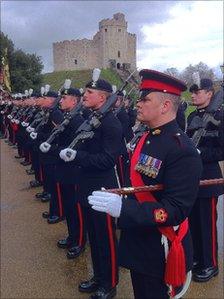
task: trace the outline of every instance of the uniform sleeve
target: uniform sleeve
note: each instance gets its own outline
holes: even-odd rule
[[[159,202],[148,202],[140,203],[135,200],[123,199],[121,214],[119,221],[119,228],[125,228],[139,226],[174,226],[179,224],[188,216],[195,201],[197,194],[200,177],[202,169],[201,161],[199,157],[196,153],[191,154],[179,152],[177,155],[171,154],[167,159],[163,183],[164,185],[164,190]]]
[[[118,156],[120,151],[122,138],[122,131],[120,127],[117,127],[112,125],[110,126],[106,126],[103,130],[102,141],[101,139],[102,145],[102,151],[99,153],[90,153],[87,151],[78,150],[77,153],[76,157],[74,161],[76,165],[86,168],[96,170],[105,170],[113,168],[115,164],[117,156]]]
[[[218,137],[212,138],[214,139],[213,144],[209,143],[207,147],[205,143],[204,145],[199,147],[199,148],[201,152],[201,157],[203,162],[214,162],[223,161],[224,159],[224,117],[223,108],[221,112],[219,113],[218,118],[221,122],[218,129]]]

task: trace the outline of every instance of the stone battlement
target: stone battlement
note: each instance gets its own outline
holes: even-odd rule
[[[72,40],[66,40],[53,43],[54,71],[66,70],[78,70],[96,68],[94,67],[102,68],[115,67],[120,68],[127,65],[132,69],[136,68],[136,35],[132,33],[127,32],[127,23],[124,14],[120,13],[114,14],[112,19],[104,19],[99,22],[99,30],[93,37],[93,39],[87,39],[87,38]]]

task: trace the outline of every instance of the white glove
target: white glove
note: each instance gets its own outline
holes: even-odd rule
[[[76,150],[73,150],[69,148],[68,148],[61,150],[59,154],[60,158],[64,160],[65,162],[69,162],[75,159],[77,152]]]
[[[4,111],[1,111],[1,114],[4,114]],[[9,118],[8,116],[10,115],[6,116]]]
[[[26,131],[30,133],[34,131],[35,129],[32,127],[28,126],[26,129]]]
[[[15,121],[15,119],[11,119],[11,123],[14,123]]]
[[[20,124],[24,127],[28,127],[29,125],[30,124],[24,121]]]
[[[30,136],[33,140],[36,139],[38,134],[36,132],[32,132],[31,131]]]
[[[10,114],[6,117],[9,119],[12,119],[12,116]]]
[[[48,152],[51,147],[52,146],[48,143],[46,142],[44,142],[40,144],[39,149],[44,153]]]
[[[20,121],[16,119],[15,122],[17,124],[21,123],[20,122]]]
[[[113,217],[120,217],[121,210],[122,204],[122,196],[116,194],[103,191],[95,191],[91,194],[93,195],[88,196],[88,201],[91,206],[92,204],[92,209],[96,210],[97,211],[104,212],[109,214]]]

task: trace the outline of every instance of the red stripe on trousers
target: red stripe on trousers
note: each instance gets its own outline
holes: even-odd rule
[[[78,214],[80,227],[79,232],[79,246],[82,246],[83,240],[83,219],[82,212],[81,208],[80,203],[77,203]]]
[[[116,260],[115,247],[113,235],[112,222],[111,216],[107,214],[107,224],[109,236],[109,240],[111,256],[111,263],[112,279],[111,284],[112,282],[112,288],[116,286]]]
[[[63,216],[62,205],[62,199],[60,185],[59,183],[56,183],[57,193],[58,197],[57,195],[59,210],[59,216],[61,217]]]
[[[214,197],[212,197],[212,252],[213,264],[215,268],[217,265],[217,258],[216,254],[217,250],[216,245],[217,240],[216,227],[216,217],[217,213],[216,208],[216,198]]]

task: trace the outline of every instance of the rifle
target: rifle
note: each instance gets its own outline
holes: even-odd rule
[[[124,100],[125,102],[125,100],[130,94],[135,87],[134,85],[130,90],[123,98],[123,100],[121,104],[118,108],[114,109],[114,114],[116,117],[124,106],[125,108]],[[130,108],[134,102],[136,100],[132,99],[128,105],[127,109],[128,108]]]
[[[49,144],[51,144],[56,137],[65,130],[65,129],[70,122],[73,117],[81,110],[82,106],[82,102],[80,101],[77,105],[77,106],[72,109],[65,117],[65,118],[61,124],[52,130],[52,132],[48,139],[45,142]]]
[[[41,128],[47,123],[50,115],[50,113],[48,110],[43,116],[38,124],[35,129],[35,130],[37,133],[40,129]]]
[[[134,132],[135,135],[127,145],[128,149],[132,152],[134,151],[136,144],[145,132],[149,129],[148,126],[142,123],[140,123]]]
[[[30,125],[31,127],[32,125],[32,127],[38,123],[39,123],[39,120],[40,122],[45,113],[44,110],[43,111],[42,109],[38,111],[34,117],[34,119]]]
[[[211,123],[218,127],[221,121],[216,120],[214,117],[215,112],[222,106],[223,102],[223,88],[221,88],[214,96],[211,100],[209,105],[206,110],[202,118],[196,116],[192,121],[188,129],[194,128],[194,126],[198,128],[200,128],[192,135],[192,140],[196,147],[199,145],[201,138],[207,135],[207,126],[210,122]],[[213,132],[212,136],[216,136],[218,134]],[[211,134],[208,133],[208,136],[211,136]]]
[[[98,128],[101,124],[101,120],[111,108],[117,100],[117,96],[118,92],[120,92],[124,90],[124,89],[127,85],[129,80],[136,71],[135,69],[135,71],[131,73],[129,77],[126,79],[124,83],[119,90],[115,93],[109,96],[109,97],[106,101],[98,111],[94,111],[89,117],[89,118],[82,123],[76,131],[77,136],[75,138],[68,147],[68,148],[73,149],[77,146],[79,142],[83,142],[84,140],[93,138],[94,134],[94,133],[93,129]],[[68,151],[67,156],[70,157],[70,153]]]
[[[45,109],[47,110],[44,111],[40,111],[39,117],[38,115],[36,119],[36,115],[34,120],[26,130],[33,135],[33,137],[31,136],[34,140],[34,134],[31,133],[35,133],[35,134],[46,124],[47,124],[50,114],[51,111],[55,109],[58,105],[60,100],[60,97],[58,97],[53,103],[51,107]],[[33,126],[35,125],[37,124],[36,128],[34,130]]]
[[[157,184],[159,185],[152,185],[146,186],[148,185],[137,187],[128,187],[113,189],[107,189],[103,191],[114,193],[120,195],[125,195],[137,193],[142,192],[151,192],[164,190],[164,186],[161,184]],[[224,179],[222,178],[218,178],[220,179],[216,179],[202,180],[200,181],[199,186],[204,186],[202,187],[213,185],[224,185]]]

